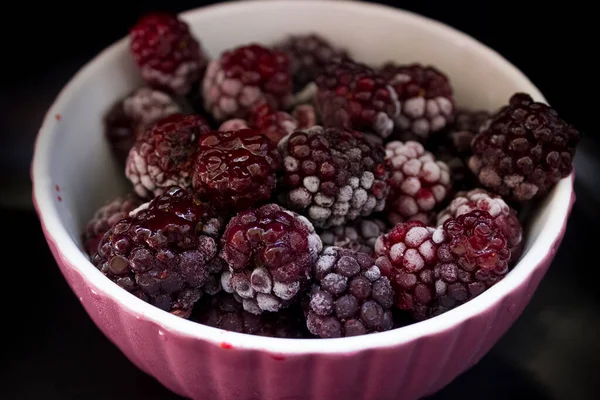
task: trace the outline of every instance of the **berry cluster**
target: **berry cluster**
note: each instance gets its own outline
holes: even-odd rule
[[[205,325],[246,334],[286,338],[329,338],[362,335],[391,330],[402,324],[395,316],[404,314],[417,321],[435,317],[473,299],[505,277],[520,258],[525,240],[518,210],[545,197],[558,181],[569,175],[580,134],[547,105],[537,102],[525,93],[514,93],[499,110],[468,110],[456,103],[450,77],[430,64],[388,62],[379,67],[357,60],[345,49],[313,33],[289,36],[271,44],[249,43],[227,50],[211,61],[185,22],[170,14],[146,14],[131,30],[131,54],[145,85],[118,99],[105,113],[105,136],[116,157],[124,163],[124,176],[131,182],[131,192],[101,205],[82,232],[82,245],[96,267],[109,279],[133,295],[165,311]]]

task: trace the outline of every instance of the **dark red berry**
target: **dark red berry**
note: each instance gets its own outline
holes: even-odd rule
[[[166,187],[177,185],[187,188],[191,187],[193,167],[197,148],[197,141],[201,134],[211,131],[205,120],[197,115],[174,114],[160,120],[138,137],[127,158],[125,174],[132,183],[137,194],[142,197],[149,198],[161,194]]]
[[[370,144],[360,132],[341,128],[324,128],[318,125],[308,129],[299,130],[284,138],[279,144],[279,148],[284,158],[285,171],[281,188],[285,202],[292,210],[304,213],[317,228],[325,228],[342,225],[361,216],[365,217],[384,209],[388,190],[389,165],[385,161],[384,148]]]
[[[130,150],[133,146],[138,135],[150,127],[157,121],[173,114],[179,113],[182,111],[180,107],[171,96],[166,93],[148,88],[144,87],[136,90],[125,97],[117,101],[109,110],[104,118],[104,123],[105,135],[118,159],[124,163]]]
[[[394,302],[394,293],[388,277],[383,276],[370,255],[338,247],[327,247],[315,265],[315,281],[309,294],[307,309],[307,327],[312,334],[322,338],[344,337],[361,335],[393,329],[393,322],[391,308]]]
[[[242,302],[245,310],[258,315],[264,311],[275,312],[290,305],[300,294],[311,276],[311,270],[322,248],[322,242],[307,219],[276,204],[268,204],[258,208],[250,209],[237,214],[228,224],[222,239],[221,258],[227,262],[229,269],[223,273],[221,281],[224,290],[235,295],[238,300]]]
[[[207,59],[199,42],[195,39],[186,23],[175,15],[168,13],[151,13],[143,16],[130,30],[130,48],[134,59],[140,70],[142,76],[148,85],[182,95],[187,94],[195,82],[199,80],[206,64]]]
[[[426,139],[431,133],[438,132],[445,128],[454,113],[454,105],[453,90],[447,76],[432,66],[424,66],[420,64],[398,65],[389,61],[378,71],[394,89],[400,104],[400,113],[395,119],[395,127],[402,140],[411,140],[413,136],[403,137],[402,133],[412,134],[420,138]]]
[[[375,245],[376,264],[383,275],[389,278],[396,295],[395,304],[399,309],[409,311],[414,319],[421,320],[427,318],[431,307],[435,304],[435,292],[434,269],[437,264],[437,242],[441,241],[441,237],[435,238],[435,228],[426,226],[423,222],[416,220],[398,224],[388,233],[379,237]]]
[[[268,337],[291,338],[305,338],[309,336],[301,309],[296,306],[274,313],[265,312],[259,315],[249,313],[243,309],[243,305],[230,294],[222,291],[214,296],[206,297],[200,300],[191,317],[192,321],[228,331]]]
[[[276,172],[281,163],[281,158],[274,144],[257,130],[247,129],[235,130],[237,131],[220,132],[216,131],[205,134],[200,138],[193,174],[193,187],[202,197],[210,200],[212,204],[221,209],[243,210],[253,206],[258,202],[269,199],[276,184]]]
[[[317,110],[325,126],[342,127],[362,131],[370,131],[385,139],[393,132],[394,122],[399,112],[399,104],[395,92],[382,76],[366,65],[346,60],[346,61],[328,63],[322,74],[317,77],[316,82],[318,89],[316,100]]]
[[[571,173],[576,147],[580,139],[580,134],[576,129],[561,119],[553,108],[540,102],[535,102],[526,94],[520,93],[512,96],[508,104],[493,116],[481,129],[472,142],[473,155],[469,160],[469,167],[476,175],[481,185],[489,190],[499,194],[506,199],[521,202],[544,197],[557,182]]]
[[[251,109],[248,121],[249,125],[259,131],[274,143],[277,144],[284,137],[292,133],[298,126],[298,121],[291,115],[284,111],[279,111],[270,106],[266,103],[260,103]]]
[[[348,52],[344,49],[336,47],[329,41],[323,37],[313,33],[310,34],[290,35],[273,47],[286,53],[290,60],[292,74],[295,91],[300,91],[308,84],[315,81],[318,75],[322,73],[327,63],[337,60],[348,59]]]
[[[418,142],[410,141],[404,143],[399,141],[391,141],[386,146],[386,158],[391,162],[391,172],[389,180],[390,192],[386,203],[388,217],[392,224],[413,220],[418,220],[427,224],[431,223],[439,207],[447,197],[451,186],[451,182],[448,165],[438,160]]]
[[[220,290],[218,277],[225,265],[218,256],[218,243],[223,226],[223,221],[209,204],[199,200],[191,193],[180,187],[169,187],[163,194],[156,197],[144,208],[140,208],[134,215],[119,221],[106,233],[98,247],[98,251],[93,260],[94,265],[116,284],[140,298],[159,308],[187,317],[198,300],[203,292],[214,294]]]
[[[239,118],[246,119],[251,109],[258,104],[265,103],[276,109],[284,108],[292,101],[292,84],[288,58],[285,53],[275,50],[271,50],[256,44],[249,44],[224,52],[219,59],[210,62],[203,83],[202,90],[206,108],[216,120],[221,121],[233,118]]]
[[[128,217],[130,212],[133,211],[142,204],[141,199],[131,193],[126,195],[119,196],[104,204],[96,211],[91,219],[87,223],[82,238],[84,248],[90,257],[94,255],[98,249],[98,244],[104,236],[105,233],[116,223],[122,219]]]

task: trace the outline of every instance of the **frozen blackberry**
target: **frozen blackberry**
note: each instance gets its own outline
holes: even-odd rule
[[[447,197],[451,186],[449,168],[445,163],[438,160],[418,142],[414,141],[403,142],[393,141],[386,145],[386,158],[391,162],[391,172],[389,181],[390,187],[390,193],[387,200],[387,213],[392,225],[410,220],[418,220],[427,224],[431,223],[437,209]]]
[[[382,147],[370,144],[360,132],[342,128],[324,128],[319,125],[308,129],[299,130],[281,140],[279,148],[284,158],[284,175],[282,185],[285,203],[293,210],[305,214],[315,227],[326,229],[332,226],[338,226],[354,220],[359,216],[366,217],[377,211],[383,210],[388,192],[389,165],[385,162],[385,154]]]
[[[268,200],[276,184],[276,172],[281,163],[280,156],[274,144],[257,130],[247,129],[235,130],[237,131],[220,132],[216,131],[205,134],[199,139],[198,147],[193,176],[193,186],[197,193],[220,209],[242,210],[253,206],[258,202]]]
[[[230,294],[222,291],[214,296],[206,297],[200,300],[193,313],[191,319],[202,324],[229,331],[261,336],[284,338],[304,338],[309,336],[301,310],[297,307],[291,307],[276,313],[265,312],[259,315],[249,313],[243,309],[243,305]]]
[[[286,53],[290,60],[292,74],[295,92],[299,91],[306,87],[306,85],[314,81],[322,72],[327,63],[337,60],[348,59],[348,52],[344,49],[336,47],[329,41],[323,37],[313,33],[308,34],[291,35],[275,45],[275,48]]]
[[[370,131],[383,138],[387,138],[392,132],[394,127],[394,120],[398,117],[400,108],[395,92],[382,76],[366,65],[346,60],[346,61],[328,63],[322,74],[317,77],[316,82],[318,89],[316,100],[317,110],[325,127],[342,127],[362,131]]]
[[[532,199],[544,197],[557,182],[571,173],[573,160],[580,135],[578,131],[559,117],[556,111],[547,105],[533,100],[528,94],[518,93],[511,97],[509,103],[493,116],[481,129],[472,142],[473,155],[469,160],[469,167],[478,178],[481,185],[489,190],[502,195],[505,199],[518,202],[525,202]]]
[[[280,140],[294,131],[298,126],[298,121],[291,115],[284,111],[280,111],[265,103],[261,103],[251,109],[248,122],[250,126],[258,130],[275,144],[279,143]]]
[[[243,303],[244,310],[258,315],[264,311],[275,312],[287,307],[296,300],[311,277],[311,270],[322,248],[322,242],[307,219],[276,204],[268,204],[258,208],[250,209],[237,214],[228,224],[222,239],[221,258],[227,262],[230,268],[221,275],[221,283],[225,292],[232,293]]]
[[[395,304],[399,309],[407,311],[417,320],[422,320],[427,318],[436,299],[435,295],[434,268],[437,263],[437,249],[439,240],[434,235],[435,229],[427,226],[422,222],[416,220],[398,224],[388,233],[378,238],[375,245],[376,264],[384,276],[388,277],[396,293]]]
[[[385,223],[378,219],[362,219],[362,218],[350,224],[338,226],[320,232],[320,236],[324,246],[335,246],[350,249],[354,251],[361,252],[368,254],[372,254],[376,240],[380,236],[386,233],[387,227]]]
[[[430,316],[435,316],[466,302],[479,295],[502,279],[508,273],[511,254],[506,238],[492,216],[487,211],[475,210],[454,218],[450,218],[444,222],[443,226],[436,231],[434,238],[439,245],[437,252],[437,263],[433,272],[435,284],[436,301],[429,311]]]
[[[211,131],[205,120],[197,115],[174,114],[160,120],[138,137],[127,158],[125,171],[126,177],[133,183],[136,194],[144,198],[150,198],[163,192],[164,188],[174,185],[178,185],[187,188],[191,187],[193,168],[198,139],[201,134]]]
[[[98,244],[101,240],[106,232],[115,224],[122,219],[128,217],[130,212],[134,210],[142,204],[142,200],[133,194],[125,194],[127,195],[118,196],[106,203],[96,210],[91,219],[87,223],[82,238],[84,249],[91,258],[98,249]]]
[[[432,133],[438,132],[445,128],[454,113],[454,105],[453,90],[447,76],[432,66],[425,66],[417,63],[406,65],[398,65],[392,62],[388,62],[378,71],[393,88],[400,104],[400,112],[394,120],[396,132],[399,132],[402,140],[411,139],[412,136],[402,137],[403,133],[413,134],[420,138],[425,139]]]
[[[190,91],[193,84],[199,80],[208,60],[200,44],[194,37],[190,31],[187,23],[171,13],[161,13],[150,13],[143,16],[130,30],[130,49],[136,64],[139,68],[142,76],[148,85],[180,95],[185,95]]]
[[[105,135],[118,159],[122,162],[124,162],[138,135],[157,121],[170,115],[182,112],[181,108],[171,96],[164,92],[145,87],[142,87],[134,91],[123,98],[118,100],[110,109],[104,118],[104,127]]]
[[[448,219],[457,217],[475,210],[487,211],[501,230],[507,241],[507,245],[511,251],[511,262],[517,260],[521,253],[522,245],[523,231],[516,212],[499,196],[480,188],[471,190],[458,192],[448,206],[437,215],[437,226],[443,225]]]
[[[313,106],[308,104],[300,104],[295,107],[292,112],[292,116],[296,119],[298,125],[297,128],[302,129],[310,128],[317,125],[317,119],[315,110]]]
[[[394,302],[394,293],[390,282],[387,277],[382,276],[372,257],[366,254],[338,247],[327,247],[315,265],[315,281],[309,294],[307,317],[307,327],[312,334],[322,338],[344,337],[361,335],[393,329],[393,322],[391,308]]]
[[[170,187],[133,215],[117,222],[103,237],[93,258],[94,265],[116,284],[145,301],[164,310],[187,317],[203,292],[214,294],[220,290],[218,277],[225,265],[218,257],[218,241],[224,224],[210,205],[197,199],[191,192],[179,187]]]
[[[285,108],[292,101],[292,84],[288,57],[282,52],[268,49],[256,44],[249,44],[224,52],[219,59],[211,61],[208,66],[202,86],[202,91],[205,103],[205,109],[211,113],[217,121],[222,121],[232,118],[248,118],[248,114],[252,107],[265,102],[275,109]]]

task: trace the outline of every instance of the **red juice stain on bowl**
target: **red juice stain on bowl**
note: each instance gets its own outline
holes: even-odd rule
[[[60,191],[60,188],[58,184],[56,184],[55,187],[55,189],[57,192]]]
[[[233,347],[230,343],[224,342],[223,341],[220,345],[221,348],[226,349],[232,349]]]
[[[60,195],[58,197],[57,195],[57,200],[60,202],[62,202],[62,199]]]
[[[61,116],[60,114],[56,114],[55,117],[56,120],[59,121],[61,120]]]

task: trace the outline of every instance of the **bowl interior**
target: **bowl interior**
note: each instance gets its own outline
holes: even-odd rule
[[[514,92],[525,91],[537,100],[545,99],[528,79],[499,55],[468,37],[436,22],[408,13],[383,7],[350,2],[328,2],[296,1],[276,2],[252,1],[219,5],[185,13],[184,18],[211,57],[216,57],[225,49],[251,42],[270,44],[292,33],[317,32],[337,44],[346,47],[357,60],[376,66],[388,60],[404,63],[417,62],[435,65],[449,76],[455,90],[458,106],[494,110],[503,105]],[[131,190],[122,170],[114,160],[104,139],[102,124],[102,116],[115,100],[141,84],[140,78],[130,59],[127,40],[123,39],[103,52],[86,66],[67,86],[49,111],[39,136],[32,173],[35,187],[34,195],[42,218],[48,230],[58,243],[60,250],[79,268],[93,274],[94,266],[86,261],[81,251],[80,232],[97,207],[117,194]],[[541,241],[540,252],[555,238],[550,235],[557,230],[551,216],[553,210],[563,210],[570,197],[570,181],[563,181],[533,214],[525,247],[526,254],[536,242]],[[543,230],[551,226],[553,230],[543,239]],[[522,261],[511,274],[525,267]]]

